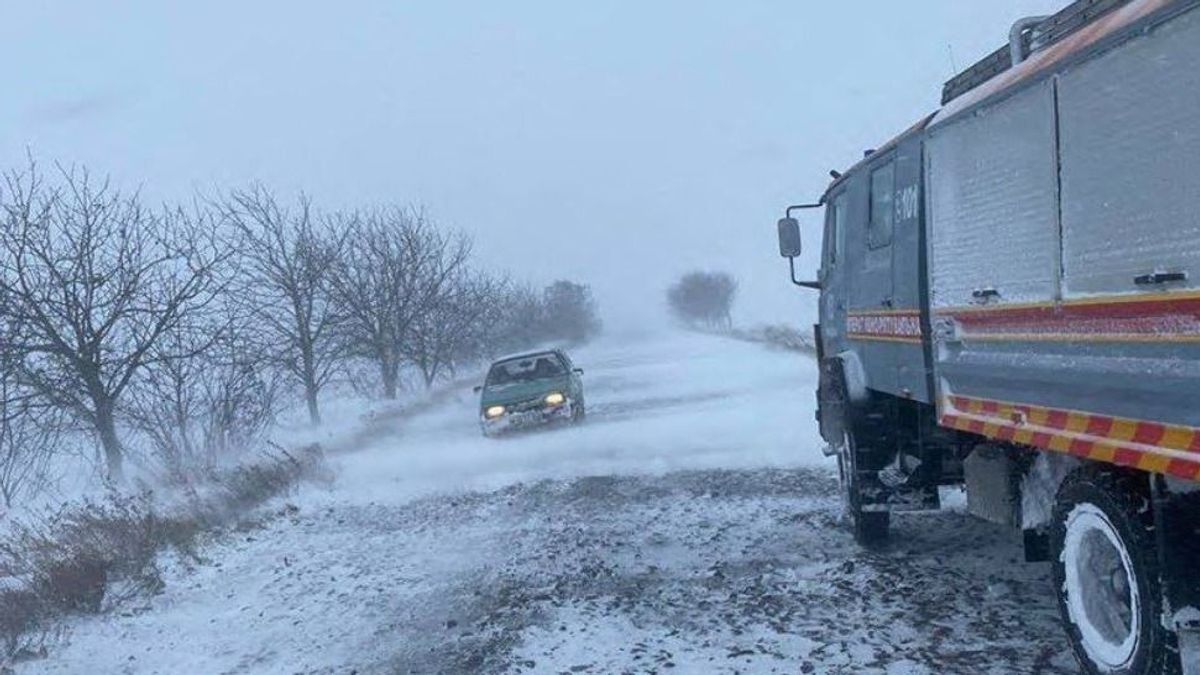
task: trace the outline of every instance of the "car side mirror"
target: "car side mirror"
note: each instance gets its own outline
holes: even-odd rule
[[[778,228],[779,248],[781,256],[789,259],[799,257],[802,251],[802,247],[800,229],[797,219],[789,217],[778,220]]]
[[[579,375],[583,375],[585,371],[581,368],[575,368],[573,372]]]
[[[473,387],[473,392],[476,393],[480,393],[483,389],[482,385],[477,385]]]

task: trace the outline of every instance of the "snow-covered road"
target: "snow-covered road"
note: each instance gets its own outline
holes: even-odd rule
[[[967,673],[1073,672],[1053,608],[1046,567],[1024,565],[1013,535],[953,511],[897,518],[895,545],[883,552],[857,550],[840,524],[833,468],[820,452],[811,406],[815,367],[800,355],[712,337],[672,334],[634,342],[601,342],[575,354],[588,390],[589,422],[584,426],[487,441],[478,434],[474,396],[467,389],[355,451],[333,456],[338,478],[327,488],[310,487],[245,524],[233,536],[204,549],[202,562],[170,566],[165,592],[142,607],[73,622],[68,640],[46,659],[22,665],[19,673],[139,673],[794,672]]]

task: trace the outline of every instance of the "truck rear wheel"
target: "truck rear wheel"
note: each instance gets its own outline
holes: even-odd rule
[[[864,546],[875,546],[887,541],[890,527],[890,512],[886,510],[874,511],[867,502],[862,476],[858,468],[858,461],[860,457],[859,439],[862,435],[862,430],[855,430],[854,425],[848,424],[841,450],[838,454],[839,477],[844,506],[851,525],[855,541]]]
[[[1074,652],[1084,672],[1096,675],[1161,675],[1178,673],[1180,669],[1174,635],[1162,626],[1163,595],[1158,572],[1158,559],[1150,515],[1143,495],[1130,480],[1094,470],[1080,470],[1070,476],[1059,489],[1050,540],[1054,554],[1053,581],[1061,614]]]

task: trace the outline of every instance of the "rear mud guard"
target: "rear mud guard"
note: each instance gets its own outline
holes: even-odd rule
[[[1183,675],[1200,675],[1200,576],[1196,572],[1200,567],[1200,492],[1194,484],[1174,481],[1157,474],[1152,479],[1152,494],[1154,518],[1166,612],[1164,622],[1177,633]]]

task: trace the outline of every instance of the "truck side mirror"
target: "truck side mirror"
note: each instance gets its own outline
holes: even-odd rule
[[[800,256],[802,249],[801,237],[799,223],[795,218],[786,217],[778,221],[778,232],[780,256],[791,259]]]

